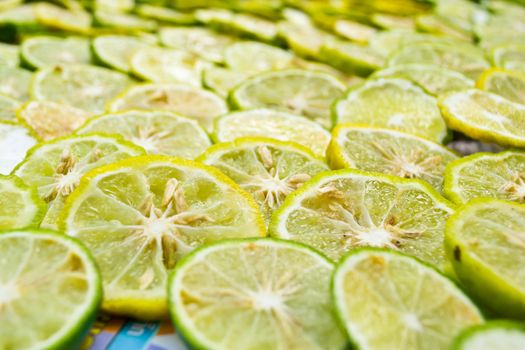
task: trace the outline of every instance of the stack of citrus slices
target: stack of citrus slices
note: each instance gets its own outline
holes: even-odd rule
[[[195,349],[301,349],[438,350],[525,349],[525,280],[525,95],[525,6],[501,0],[471,2],[467,0],[331,1],[271,0],[45,1],[0,0],[0,230],[0,349],[79,349],[98,314],[110,314],[148,322],[170,319],[187,345]]]

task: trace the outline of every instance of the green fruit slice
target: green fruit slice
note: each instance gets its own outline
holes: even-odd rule
[[[169,155],[193,160],[211,145],[210,139],[204,130],[195,121],[167,111],[141,111],[137,110],[103,115],[89,120],[78,130],[76,134],[102,133],[117,134],[143,148],[150,154],[156,154]]]
[[[104,27],[115,28],[116,30],[133,32],[138,31],[155,31],[158,25],[156,21],[146,19],[126,13],[106,8],[98,8],[94,14],[94,19],[99,26]]]
[[[15,67],[4,66],[0,66],[0,94],[5,95],[17,100],[21,101],[25,101],[29,99],[30,86],[33,78],[33,74],[27,70]]]
[[[11,67],[17,67],[20,62],[19,55],[20,57],[19,48],[17,45],[12,45],[4,43],[0,43],[0,64],[3,65]],[[0,11],[0,15],[1,17],[1,13]]]
[[[89,13],[81,9],[73,10],[69,10],[50,3],[39,2],[34,8],[34,13],[39,24],[56,29],[84,34],[88,33],[91,26],[92,18]]]
[[[227,238],[262,236],[265,232],[262,217],[253,199],[232,181],[213,168],[195,162],[160,156],[146,156],[133,158],[100,168],[84,176],[78,188],[68,200],[62,219],[61,226],[66,233],[82,240],[93,253],[102,272],[104,287],[103,309],[110,312],[150,320],[167,316],[166,286],[168,274],[181,258],[200,245]]]
[[[477,308],[455,284],[432,268],[411,257],[396,252],[369,248],[348,254],[337,267],[333,277],[332,290],[333,301],[339,316],[355,346],[361,349],[392,350],[423,350],[427,349],[448,350],[455,337],[464,329],[483,322],[483,317]]]
[[[468,42],[472,41],[472,34],[469,28],[465,28],[455,22],[453,17],[437,13],[432,13],[430,14],[421,14],[416,17],[416,26],[421,31],[444,36],[454,38]]]
[[[33,226],[38,227],[46,211],[46,204],[39,198],[35,189],[29,187],[19,178],[13,175],[9,176],[0,175],[0,230],[13,229]]]
[[[21,46],[21,53],[24,63],[35,69],[39,69],[54,65],[65,64],[89,64],[91,61],[91,51],[89,41],[83,38],[75,37],[62,38],[49,36],[38,36],[25,39]]]
[[[170,312],[173,320],[187,341],[195,348],[211,349],[343,349],[347,340],[336,321],[329,299],[330,276],[334,268],[328,260],[316,252],[302,245],[270,239],[250,239],[246,240],[231,240],[211,245],[198,250],[183,260],[172,274],[169,285]]]
[[[370,126],[388,128],[420,136],[440,143],[446,135],[446,126],[434,97],[428,95],[419,87],[407,80],[394,78],[382,79],[370,80],[352,89],[334,105],[334,115],[336,124],[344,123],[361,124]]]
[[[321,47],[320,54],[321,59],[325,62],[327,62],[345,72],[351,74],[355,74],[361,76],[367,76],[374,71],[380,69],[384,64],[384,57],[369,47],[341,40],[333,40],[327,42]]]
[[[293,52],[302,57],[314,59],[318,59],[319,57],[320,51],[323,44],[335,38],[335,35],[328,33],[317,28],[307,21],[306,23],[301,20],[297,22],[287,21],[282,21],[278,23],[278,34],[287,44],[291,48]]]
[[[330,133],[317,123],[303,117],[283,112],[267,109],[256,109],[239,112],[235,112],[222,116],[216,120],[214,132],[212,136],[215,142],[225,142],[232,141],[238,138],[250,136],[255,137],[268,137],[284,141],[292,141],[302,145],[310,149],[318,156],[324,156],[327,147],[330,140]]]
[[[132,84],[132,80],[127,76],[123,74],[103,68],[89,65],[59,65],[61,66],[50,67],[40,70],[36,75],[33,82],[32,91],[33,97],[38,100],[45,100],[65,104],[94,113],[103,113],[106,103],[127,87]]]
[[[291,53],[285,50],[276,47],[261,43],[248,41],[234,43],[225,50],[225,63],[230,69],[243,72],[247,74],[256,74],[264,71],[284,69],[291,67],[297,58]]]
[[[525,71],[525,45],[519,44],[505,44],[495,47],[492,51],[492,60],[497,68],[498,67],[510,70]]]
[[[137,37],[122,35],[105,35],[94,38],[92,44],[93,50],[98,60],[108,66],[128,74],[131,70],[130,62],[133,55],[139,50],[150,46],[149,44]]]
[[[166,83],[162,84],[145,84],[132,87],[115,99],[109,105],[109,111],[113,112],[134,109],[171,111],[196,120],[207,130],[211,129],[215,118],[227,112],[228,108],[225,101],[213,93],[209,91],[185,85],[171,84]]]
[[[513,102],[525,104],[525,93],[523,92],[525,89],[525,72],[518,72],[505,70],[496,68],[492,68],[485,71],[480,77],[476,84],[478,88],[501,96]]]
[[[43,222],[42,227],[56,228],[57,219],[63,207],[64,201],[78,185],[82,176],[92,169],[126,158],[144,154],[144,150],[128,142],[111,137],[95,135],[68,137],[45,143],[41,143],[30,150],[25,160],[14,169],[14,174],[18,176],[27,184],[38,189],[39,196],[48,204],[49,209]]]
[[[0,95],[0,120],[5,121],[15,121],[16,119],[16,112],[19,107],[20,107],[21,103],[17,100],[5,95]]]
[[[135,6],[135,12],[141,17],[146,18],[151,20],[155,20],[161,23],[177,24],[184,25],[190,25],[196,23],[195,17],[192,13],[182,12],[167,7],[152,5],[146,3]]]
[[[456,339],[452,348],[454,350],[482,350],[505,349],[520,349],[525,348],[525,325],[521,323],[506,321],[490,321],[482,325],[470,327],[461,333],[460,336]]]
[[[366,44],[378,31],[377,29],[371,26],[355,21],[343,19],[336,19],[333,25],[333,29],[335,33],[351,41]]]
[[[405,179],[379,174],[347,169],[321,174],[315,177],[287,198],[282,206],[273,216],[268,230],[272,236],[301,242],[320,250],[335,261],[347,252],[360,246],[384,247],[398,250],[417,257],[443,270],[445,263],[445,256],[443,246],[443,233],[446,220],[453,211],[452,205],[438,194],[439,193],[423,181],[411,179]]]
[[[525,312],[525,279],[522,267],[525,262],[525,220],[525,206],[512,202],[496,199],[480,198],[471,201],[459,209],[448,221],[445,233],[445,250],[457,276],[468,293],[496,314],[501,316],[522,319]]]
[[[0,174],[8,175],[15,167],[19,163],[25,158],[26,152],[38,142],[35,135],[26,127],[15,123],[4,121],[0,121],[0,148],[2,151],[0,154]]]
[[[230,91],[236,86],[244,80],[249,77],[249,74],[231,69],[217,66],[213,66],[204,70],[202,74],[203,85],[208,88],[212,90],[220,96],[224,98],[227,98]]]
[[[0,320],[2,324],[0,331],[0,349],[70,349],[79,348],[95,319],[102,298],[101,277],[90,253],[74,240],[61,234],[38,230],[27,229],[0,233],[0,301]]]
[[[240,109],[263,108],[273,108],[292,113],[303,115],[326,127],[331,127],[330,112],[330,106],[334,100],[342,95],[345,89],[345,85],[333,76],[323,73],[304,70],[293,69],[262,73],[244,81],[231,92],[230,99],[235,106]]]
[[[448,163],[458,158],[454,153],[439,144],[408,134],[392,130],[359,126],[348,124],[344,124],[336,127],[333,131],[333,137],[327,152],[329,163],[333,169],[352,168],[398,176],[404,178],[418,178],[426,181],[437,190],[441,192],[445,168]]]

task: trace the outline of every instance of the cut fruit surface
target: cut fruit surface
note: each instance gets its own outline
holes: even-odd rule
[[[243,72],[247,74],[256,74],[264,71],[275,70],[290,68],[297,59],[291,52],[269,45],[257,42],[245,41],[230,45],[225,52],[225,63],[233,70]]]
[[[38,142],[36,136],[27,127],[10,122],[0,122],[0,149],[4,150],[0,154],[0,174],[9,175],[13,169],[26,157],[26,152]]]
[[[64,8],[50,3],[40,2],[35,4],[33,12],[38,23],[55,29],[84,34],[88,33],[91,26],[92,19],[91,15],[82,9],[70,10]]]
[[[33,74],[27,70],[16,67],[0,66],[0,94],[5,95],[20,101],[25,101],[29,99],[29,95],[31,82],[33,78]]]
[[[520,349],[525,348],[525,325],[521,323],[506,321],[490,321],[484,324],[471,327],[462,332],[458,338],[456,339],[452,348],[454,350],[482,350],[505,349]]]
[[[39,69],[54,65],[65,64],[89,64],[92,58],[89,40],[79,37],[62,38],[49,36],[36,36],[25,39],[21,46],[21,54],[24,62],[28,65],[35,69]]]
[[[137,37],[122,35],[104,35],[95,38],[92,42],[93,50],[97,58],[106,65],[114,69],[127,73],[131,71],[130,61],[132,57],[138,50],[151,46],[146,42]]]
[[[492,52],[492,59],[495,66],[506,69],[511,70],[521,71],[525,71],[525,45],[519,44],[506,44],[499,46],[495,47]]]
[[[19,107],[20,107],[21,103],[17,100],[5,95],[0,95],[0,120],[7,121],[15,121],[16,119],[16,112]]]
[[[19,178],[13,175],[9,176],[0,175],[0,230],[13,229],[33,226],[37,227],[40,223],[47,209],[45,203],[39,198],[35,189],[29,187]]]
[[[476,84],[477,87],[481,89],[501,96],[513,102],[525,104],[525,72],[519,72],[511,71],[495,68],[487,70],[481,75]]]
[[[357,44],[346,41],[337,40],[327,41],[321,48],[320,53],[321,59],[333,66],[338,68],[347,73],[362,76],[367,76],[374,71],[381,68],[384,64],[384,57],[367,46]]]
[[[230,90],[231,90],[241,82],[250,76],[249,74],[231,69],[217,66],[213,66],[204,70],[202,74],[203,85],[208,88],[212,90],[220,96],[226,99]]]
[[[20,59],[19,46],[4,43],[0,43],[0,64],[3,65],[11,67],[16,67],[20,64]]]

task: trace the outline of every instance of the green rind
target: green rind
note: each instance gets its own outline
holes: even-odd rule
[[[486,331],[495,330],[509,330],[521,332],[525,335],[525,324],[521,323],[513,322],[506,320],[495,320],[493,321],[488,321],[487,323],[470,327],[463,331],[454,341],[451,347],[451,350],[462,350],[464,345],[468,342],[471,337],[480,334],[482,334]]]
[[[0,180],[7,180],[12,182],[16,187],[22,191],[30,192],[31,199],[33,203],[37,209],[37,212],[28,227],[38,227],[42,221],[47,211],[47,205],[38,195],[36,189],[25,184],[23,180],[17,176],[12,174],[8,175],[0,175]]]

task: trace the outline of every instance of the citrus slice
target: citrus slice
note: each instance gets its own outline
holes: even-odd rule
[[[155,110],[162,110],[171,111],[196,120],[207,130],[211,129],[214,119],[228,111],[228,107],[223,99],[209,91],[184,85],[172,84],[162,84],[148,84],[138,85],[130,88],[114,100],[109,105],[109,111],[113,112],[132,109]]]
[[[283,141],[292,141],[302,145],[310,149],[317,155],[323,157],[330,140],[330,133],[318,124],[306,118],[288,113],[267,109],[255,109],[244,111],[231,113],[221,117],[216,120],[214,133],[212,136],[215,142],[225,142],[232,141],[241,137],[268,137]]]
[[[89,120],[78,130],[76,134],[103,133],[117,134],[143,148],[150,154],[160,154],[192,159],[199,155],[211,145],[210,139],[204,130],[195,121],[167,111],[145,111],[135,110],[103,115]]]
[[[89,252],[74,240],[61,234],[32,229],[0,232],[0,290],[2,291],[0,301],[0,319],[2,323],[0,330],[0,349],[68,349],[79,348],[95,319],[102,298],[101,279],[97,268]]]
[[[420,136],[440,143],[446,135],[446,126],[434,97],[428,95],[419,87],[407,80],[395,78],[370,80],[352,89],[334,105],[335,124],[345,123],[362,124],[371,126],[388,128]]]
[[[3,65],[11,67],[16,67],[19,65],[20,61],[19,57],[20,55],[18,46],[4,43],[0,43],[0,64]]]
[[[212,90],[220,96],[226,99],[230,90],[231,90],[241,82],[250,76],[249,74],[231,69],[217,66],[213,66],[208,68],[203,71],[202,75],[203,85],[208,88]]]
[[[504,70],[496,68],[485,70],[475,85],[481,89],[501,96],[511,101],[522,104],[525,104],[525,72],[520,72]]]
[[[62,38],[49,36],[35,36],[24,40],[21,46],[21,53],[24,63],[35,69],[39,69],[58,64],[89,64],[91,61],[91,51],[89,41],[83,38],[75,37]]]
[[[423,350],[427,349],[448,350],[455,337],[466,328],[483,322],[483,317],[478,309],[454,283],[430,267],[411,257],[396,252],[369,248],[348,254],[336,269],[333,277],[332,294],[336,310],[351,339],[356,346],[362,349],[391,350]]]
[[[519,44],[505,44],[495,47],[492,51],[492,60],[495,66],[498,67],[510,70],[525,71],[525,45]]]
[[[521,323],[506,321],[490,321],[482,325],[474,326],[470,327],[461,333],[456,339],[452,348],[454,350],[482,350],[505,349],[520,349],[525,348],[525,325]]]
[[[336,127],[333,131],[333,136],[327,154],[329,163],[333,169],[352,168],[398,176],[404,178],[418,178],[424,180],[433,186],[437,190],[441,192],[445,168],[448,163],[458,158],[453,152],[438,144],[419,137],[393,130],[367,127],[348,124],[343,124]]]
[[[8,176],[0,175],[0,230],[13,229],[33,226],[38,227],[47,209],[44,202],[39,198],[35,189],[29,187],[19,178],[13,175]]]
[[[0,23],[5,24],[19,26],[23,27],[24,26],[32,27],[38,25],[36,20],[35,11],[36,4],[26,4],[0,12]]]
[[[14,8],[18,7],[16,6],[21,6],[23,2],[23,0],[0,0],[0,11],[5,11]]]
[[[39,144],[30,150],[24,161],[17,166],[13,173],[21,178],[27,185],[37,188],[39,195],[48,205],[49,209],[43,222],[42,227],[56,228],[57,219],[63,207],[64,201],[78,185],[82,176],[90,170],[125,158],[145,154],[144,150],[133,144],[111,137],[95,135],[88,135],[62,138],[49,142]]]
[[[157,22],[152,20],[146,19],[127,13],[107,8],[97,8],[94,14],[94,19],[98,26],[105,27],[114,28],[119,31],[128,31],[132,32],[137,31],[153,31],[157,29]]]
[[[384,64],[384,57],[367,46],[340,40],[332,40],[324,44],[320,50],[320,58],[325,62],[329,62],[332,66],[336,67],[345,72],[351,74],[356,74],[360,76],[366,76],[376,70],[381,68]]]
[[[439,102],[443,116],[447,122],[448,126],[452,129],[460,131],[466,135],[476,139],[507,145],[521,147],[525,147],[525,131],[522,124],[525,117],[525,106],[520,104],[514,103],[498,95],[476,89],[471,89],[458,92],[452,93],[442,97]]]
[[[127,73],[131,71],[130,61],[133,55],[139,50],[150,46],[149,44],[137,37],[122,35],[103,35],[93,39],[92,44],[94,53],[97,59],[109,67]]]
[[[279,141],[268,138],[261,138],[248,137],[236,139],[235,141],[217,144],[211,147],[196,160],[217,168],[232,179],[253,196],[259,205],[267,223],[268,223],[273,211],[279,207],[287,196],[317,173],[329,170],[325,162],[316,156],[308,149],[296,143]]]
[[[335,261],[347,252],[360,246],[384,247],[398,250],[417,257],[442,269],[446,266],[443,245],[443,235],[446,219],[453,211],[452,205],[438,194],[439,193],[423,181],[412,179],[404,179],[381,174],[369,173],[351,169],[322,173],[315,177],[287,198],[279,210],[274,213],[268,230],[272,236],[301,242],[320,250]]]
[[[471,296],[498,315],[514,318],[522,319],[525,312],[525,275],[522,267],[525,262],[525,219],[525,206],[513,202],[496,199],[482,198],[472,200],[467,204],[459,209],[448,221],[445,233],[445,250],[457,276],[465,289]]]
[[[82,240],[93,253],[102,272],[104,288],[103,310],[110,312],[148,320],[163,318],[167,315],[166,287],[168,274],[181,258],[200,245],[227,238],[260,236],[265,234],[264,222],[255,201],[232,181],[213,168],[195,162],[160,156],[147,156],[132,158],[94,170],[83,177],[78,188],[68,200],[62,219],[61,226],[66,233]]]
[[[155,20],[161,23],[165,23],[185,25],[190,25],[196,23],[195,16],[191,13],[181,12],[170,8],[161,6],[153,5],[145,3],[146,4],[140,4],[135,6],[135,12],[141,17],[146,18],[151,20]]]
[[[135,2],[134,0],[94,0],[91,5],[93,9],[105,9],[115,11],[126,12],[130,11],[134,8]]]
[[[0,152],[0,174],[9,174],[15,167],[19,163],[25,158],[26,152],[38,142],[35,135],[30,130],[24,126],[10,122],[4,121],[0,121],[0,148],[3,152]]]
[[[288,112],[305,116],[317,122],[325,127],[331,127],[330,112],[330,106],[334,100],[342,95],[345,89],[345,85],[333,76],[324,73],[295,69],[261,73],[244,81],[231,91],[230,98],[233,104],[240,109],[263,108],[273,108]]]
[[[40,2],[34,6],[34,12],[38,23],[55,29],[75,32],[83,34],[88,33],[91,26],[92,19],[90,14],[83,10],[69,10],[50,3]]]
[[[302,245],[270,239],[246,239],[221,242],[200,249],[183,260],[171,276],[168,289],[171,316],[178,329],[186,340],[195,348],[218,349],[325,349],[330,350],[343,349],[346,345],[346,338],[338,324],[331,306],[329,288],[331,275],[334,268],[331,262],[316,252]]]
[[[20,101],[25,101],[29,99],[29,95],[30,87],[33,76],[30,71],[16,67],[0,66],[0,94],[5,95]]]
[[[18,108],[19,108],[21,103],[17,100],[5,95],[0,95],[0,120],[7,121],[15,121],[16,119],[16,112]]]
[[[414,18],[406,16],[400,16],[383,13],[375,13],[371,15],[370,19],[373,24],[381,28],[389,30],[401,29],[404,30],[415,30],[415,23]]]
[[[371,78],[399,78],[409,80],[418,85],[431,95],[438,96],[445,93],[455,91],[468,89],[474,86],[474,81],[466,77],[461,73],[434,65],[430,64],[401,64],[376,71]]]
[[[88,65],[61,65],[43,69],[38,72],[35,77],[33,82],[32,91],[33,97],[38,100],[43,100],[65,104],[94,113],[103,113],[106,103],[127,87],[132,84],[132,80],[126,75],[100,67]]]
[[[222,62],[224,59],[224,51],[226,47],[233,43],[234,38],[216,33],[211,30],[203,28],[184,28],[166,27],[159,30],[160,42],[165,46],[190,52],[213,62]]]
[[[70,106],[48,101],[33,101],[27,103],[20,108],[17,113],[18,118],[25,124],[32,128],[41,140],[47,141],[58,137],[70,135],[76,129],[82,125],[91,114],[85,111]]]
[[[256,74],[264,71],[275,70],[290,68],[296,59],[293,54],[285,50],[262,43],[247,41],[242,42],[234,43],[225,50],[225,63],[233,70],[244,72],[248,74]]]
[[[271,43],[276,42],[278,33],[277,26],[274,22],[257,16],[246,13],[236,13],[231,21],[231,25],[232,31],[237,32],[241,36]]]
[[[464,28],[453,20],[456,18],[437,13],[427,13],[416,16],[416,25],[419,30],[423,32],[427,32],[438,35],[442,35],[448,37],[455,38],[469,42],[472,40],[472,34],[468,28]]]
[[[321,48],[323,44],[335,38],[335,35],[328,33],[317,28],[307,21],[305,24],[301,19],[299,22],[285,21],[279,22],[277,26],[278,34],[287,44],[291,48],[293,52],[302,57],[314,59],[318,59]]]
[[[143,79],[160,83],[178,83],[185,84],[197,87],[201,87],[201,77],[204,69],[212,66],[212,64],[199,58],[193,54],[184,51],[151,47],[138,50],[131,58],[131,65],[133,73]]]
[[[355,21],[344,19],[336,19],[333,25],[333,29],[335,33],[351,41],[366,44],[376,34],[378,30],[371,26]]]

